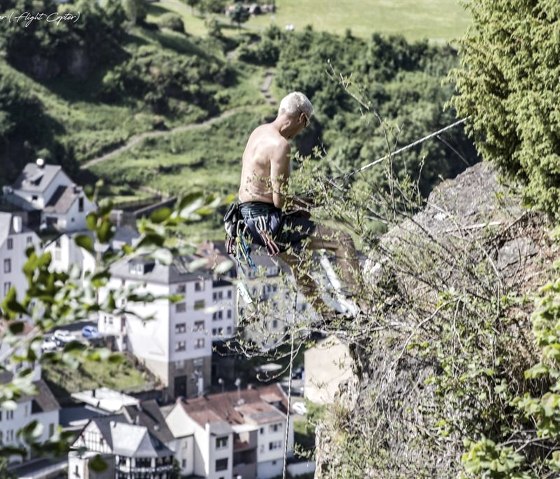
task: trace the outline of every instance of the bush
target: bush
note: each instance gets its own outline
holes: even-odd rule
[[[158,25],[163,28],[167,28],[180,33],[184,33],[185,29],[184,28],[184,23],[182,17],[177,14],[173,13],[166,13],[161,16],[158,21]]]

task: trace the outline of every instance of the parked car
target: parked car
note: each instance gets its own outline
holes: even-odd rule
[[[292,405],[292,411],[300,415],[304,415],[307,414],[307,409],[305,403],[301,402],[297,402]]]
[[[56,341],[58,345],[64,345],[76,339],[72,333],[70,331],[66,330],[58,330],[54,332],[53,337],[55,341]]]
[[[43,352],[48,352],[55,351],[57,350],[59,346],[58,344],[52,336],[45,336],[41,345],[41,348]]]
[[[89,325],[83,327],[81,333],[82,331],[82,336],[87,339],[92,339],[99,338],[100,334],[96,326]]]

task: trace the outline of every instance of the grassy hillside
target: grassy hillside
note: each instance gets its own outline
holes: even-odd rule
[[[306,0],[276,0],[277,12],[273,15],[264,15],[251,18],[243,27],[250,30],[261,31],[264,27],[274,24],[282,28],[291,23],[297,30],[309,24],[317,30],[341,34],[350,28],[354,34],[360,37],[367,38],[374,32],[389,34],[402,34],[410,41],[424,38],[451,41],[461,36],[465,31],[470,22],[469,16],[457,0]],[[168,10],[183,14],[187,30],[192,34],[200,35],[206,32],[203,19],[179,0],[162,0],[151,7],[150,12],[154,19]]]

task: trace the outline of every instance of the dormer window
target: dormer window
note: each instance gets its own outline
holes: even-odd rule
[[[130,263],[129,266],[129,270],[130,274],[139,275],[143,275],[144,273],[144,264],[142,263]]]

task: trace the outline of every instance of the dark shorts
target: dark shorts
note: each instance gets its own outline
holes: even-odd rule
[[[280,209],[270,203],[262,202],[247,202],[239,204],[239,209],[251,235],[253,242],[264,247],[265,245],[257,230],[256,225],[258,221],[264,221],[267,230],[272,236],[274,240],[282,252],[286,251],[290,247],[296,250],[300,249],[304,240],[310,236],[315,231],[316,227],[315,223],[310,219],[308,213],[304,211],[297,211],[285,213]]]

